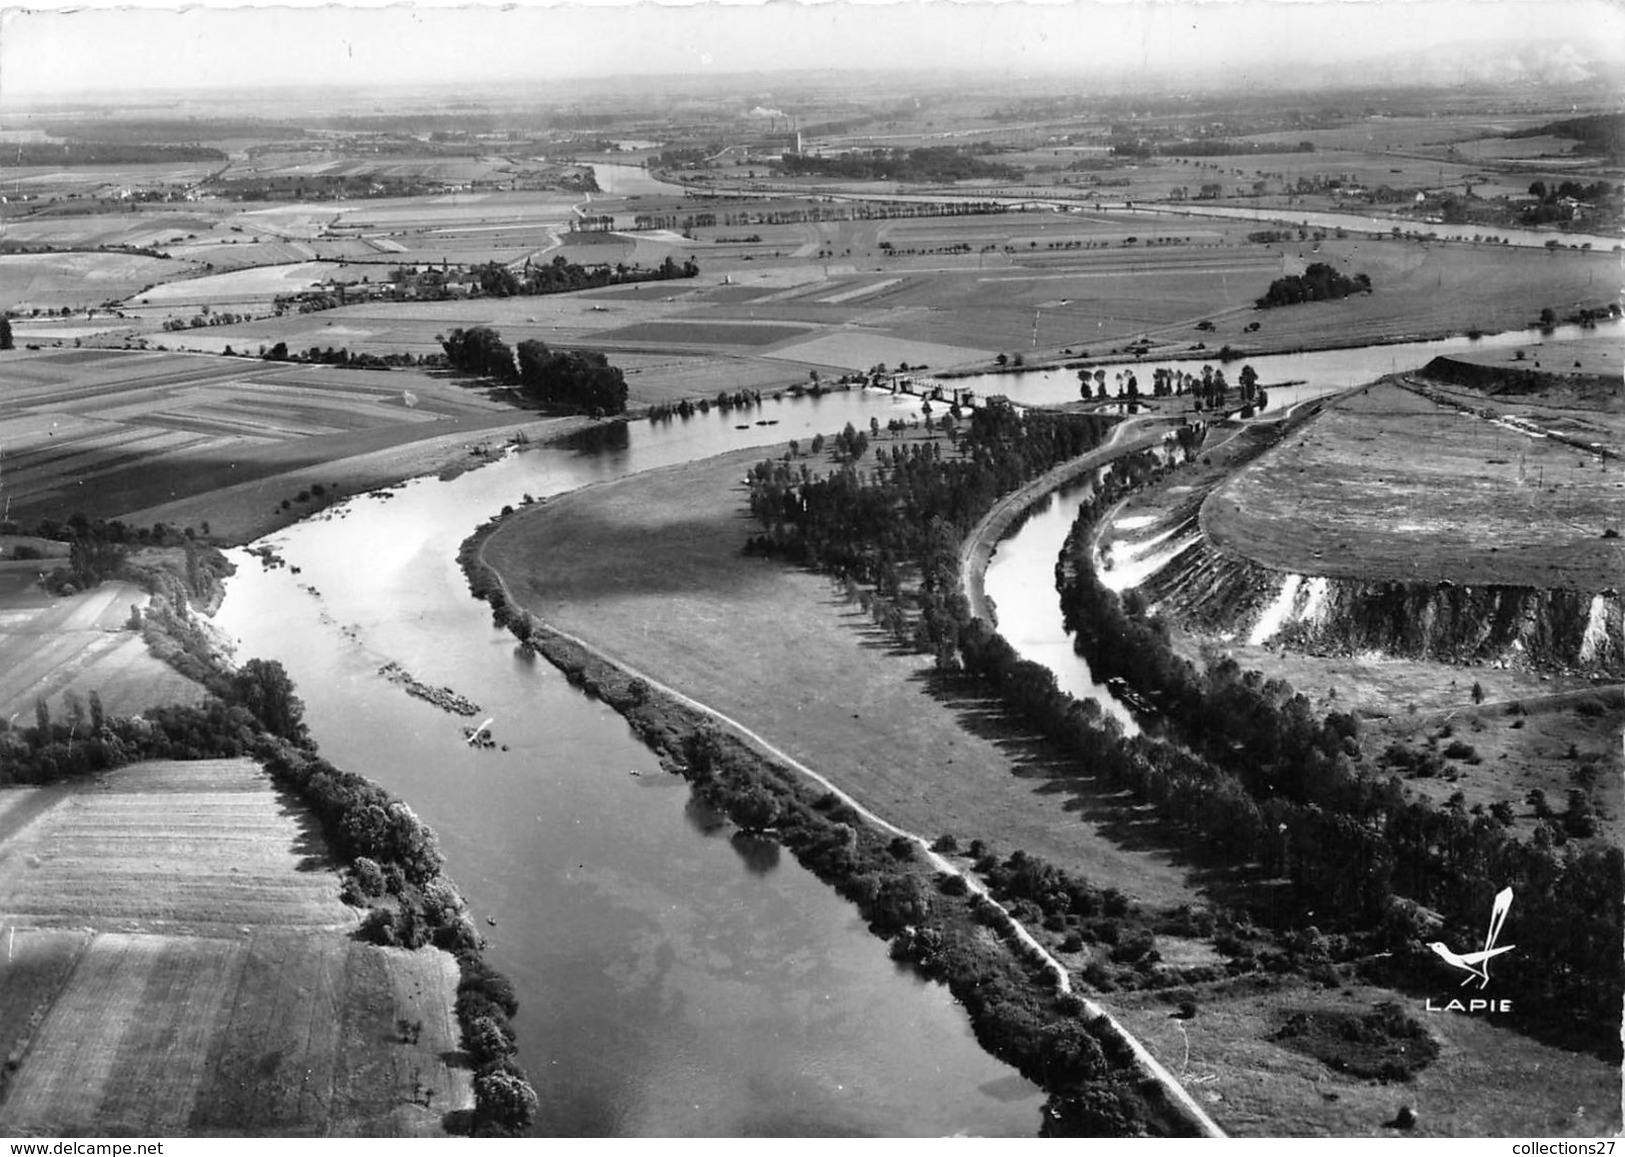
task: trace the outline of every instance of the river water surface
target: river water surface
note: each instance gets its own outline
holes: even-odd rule
[[[469,592],[454,557],[460,540],[504,505],[678,462],[917,412],[915,399],[851,391],[667,423],[615,426],[590,449],[531,449],[448,482],[427,479],[351,502],[267,538],[291,566],[270,570],[242,551],[217,622],[239,641],[239,656],[280,659],[301,689],[312,733],[332,763],[372,778],[405,799],[438,833],[449,867],[490,939],[490,961],[513,978],[520,995],[520,1054],[542,1101],[540,1132],[564,1135],[1034,1134],[1040,1126],[1042,1094],[976,1046],[964,1014],[945,991],[894,965],[848,904],[768,843],[735,840],[668,775],[611,710],[577,693],[546,661],[524,658]],[[1071,519],[1059,505],[1055,516],[1031,519],[989,573],[1003,622],[1027,605],[1054,607],[1054,546],[1024,536],[1064,529]],[[448,686],[480,704],[503,751],[472,750],[462,742],[463,721],[409,696],[377,672],[393,660],[427,684]],[[1328,389],[1427,361],[1438,344],[1341,354],[1340,370],[1306,389]],[[1032,402],[1075,397],[1075,377],[1000,376],[997,391]],[[1287,359],[1251,358],[1265,383],[1312,372]]]

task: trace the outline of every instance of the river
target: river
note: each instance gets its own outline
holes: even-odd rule
[[[683,186],[658,179],[640,165],[609,163],[593,163],[592,167],[600,192],[614,196],[658,196],[684,198],[688,192]]]
[[[950,994],[892,963],[850,906],[771,844],[731,839],[606,707],[579,694],[545,661],[523,657],[468,592],[454,552],[474,526],[527,493],[540,498],[629,473],[916,412],[917,399],[856,391],[771,403],[756,411],[605,428],[595,447],[532,449],[444,483],[430,478],[349,502],[265,539],[291,566],[270,570],[241,550],[217,622],[239,645],[238,656],[279,659],[301,689],[311,730],[326,757],[397,792],[437,831],[451,871],[491,941],[489,957],[518,987],[520,1055],[541,1097],[541,1133],[586,1136],[643,1136],[1036,1134],[1043,1096],[1011,1069],[980,1051]],[[1070,525],[1064,498],[1002,548],[989,582],[1006,623],[1020,605],[1055,607],[1052,545],[1026,537]],[[504,751],[471,750],[461,739],[463,721],[409,696],[377,672],[392,660],[427,684],[448,686],[479,703]],[[1425,362],[1442,343],[1337,353],[1339,368],[1301,390],[1328,390]],[[1032,402],[1075,397],[1075,377],[1035,374],[999,376],[999,391]],[[1310,374],[1293,357],[1250,359],[1266,383]],[[1290,391],[1271,391],[1272,406],[1287,403]]]
[[[1078,697],[1096,698],[1132,732],[1135,728],[1129,714],[1091,674],[1087,662],[1073,650],[1071,635],[1066,631],[1053,578],[1055,564],[1078,511],[1091,492],[1090,482],[1082,481],[1042,498],[1014,533],[999,543],[985,574],[984,587],[995,608],[1000,632],[1022,657],[1051,668],[1061,688]],[[1601,334],[1625,335],[1625,322],[1615,321],[1590,329],[1562,325],[1546,336],[1536,331],[1512,331],[1479,339],[1458,338],[1375,347],[1249,358],[1224,366],[1232,383],[1242,364],[1252,365],[1266,389],[1270,413],[1373,380],[1384,374],[1418,369],[1436,356],[1474,348],[1538,347]],[[976,391],[977,395],[1003,394],[1021,403],[1054,403],[1077,400],[1079,385],[1075,370],[1034,370],[1029,372],[956,378],[951,385]],[[1132,369],[1143,384],[1158,366],[1193,370],[1191,362],[1149,361],[1104,367],[1108,384],[1119,370]],[[1304,384],[1290,387],[1270,386],[1288,380]]]
[[[779,425],[736,430],[738,413],[626,427],[624,443],[589,452],[535,449],[449,481],[419,480],[379,497],[362,497],[268,538],[291,566],[270,570],[242,551],[217,622],[240,642],[239,656],[280,659],[301,689],[311,730],[326,757],[397,792],[437,831],[451,872],[492,944],[488,956],[518,987],[520,1055],[541,1097],[541,1133],[581,1136],[902,1135],[1036,1135],[1043,1096],[1012,1069],[981,1051],[949,992],[894,964],[851,907],[769,842],[731,840],[609,709],[579,694],[544,660],[524,658],[469,593],[453,556],[475,524],[527,493],[542,497],[629,472],[894,415],[906,404],[885,394],[852,392],[768,405],[751,417],[777,417]],[[505,752],[468,749],[458,719],[409,696],[377,673],[386,661],[479,702]]]

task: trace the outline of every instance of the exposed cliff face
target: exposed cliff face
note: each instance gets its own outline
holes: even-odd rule
[[[1350,652],[1368,651],[1449,661],[1504,662],[1517,666],[1562,667],[1625,676],[1625,602],[1616,590],[1584,591],[1489,585],[1371,581],[1280,573],[1220,551],[1205,540],[1180,554],[1144,584],[1143,592],[1158,608],[1211,630],[1232,632],[1252,644],[1279,642],[1313,651]]]

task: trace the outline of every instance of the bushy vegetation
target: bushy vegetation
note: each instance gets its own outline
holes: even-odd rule
[[[184,531],[160,522],[152,527],[130,527],[120,521],[93,520],[77,513],[64,522],[44,518],[29,528],[12,521],[0,521],[0,534],[26,535],[68,544],[67,565],[55,567],[44,575],[44,586],[54,594],[68,595],[93,588],[113,578],[125,579],[156,593],[173,596],[182,590],[199,597],[216,585],[220,577],[231,572],[231,566],[218,550],[199,544],[191,528]],[[132,563],[131,553],[146,547],[182,550],[179,571],[151,561]]]
[[[1335,1070],[1361,1078],[1388,1081],[1409,1081],[1438,1055],[1439,1047],[1425,1028],[1392,1002],[1383,1002],[1368,1013],[1310,1012],[1293,1013],[1271,1039],[1316,1058]]]
[[[1287,305],[1342,298],[1355,293],[1368,293],[1373,290],[1369,276],[1359,272],[1351,277],[1324,262],[1317,262],[1308,266],[1303,274],[1290,275],[1274,280],[1266,293],[1255,301],[1257,309],[1266,309]]]

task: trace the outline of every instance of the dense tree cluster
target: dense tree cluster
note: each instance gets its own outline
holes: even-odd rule
[[[440,339],[449,365],[455,369],[493,379],[503,384],[516,385],[525,397],[547,407],[602,416],[625,411],[628,390],[622,373],[600,352],[551,350],[540,340],[521,341],[516,354],[489,326],[458,329]]]
[[[498,332],[489,327],[477,326],[468,329],[458,328],[445,337],[439,339],[450,367],[461,372],[494,379],[503,383],[512,383],[518,374],[512,348],[502,341]]]
[[[691,257],[680,263],[668,255],[660,265],[647,269],[620,264],[585,267],[558,255],[549,263],[533,264],[529,259],[519,272],[500,262],[472,266],[468,273],[482,295],[499,297],[555,294],[622,284],[633,284],[696,277],[699,271],[697,264]]]
[[[35,166],[65,167],[72,166],[109,166],[204,161],[227,161],[227,155],[215,148],[192,144],[160,144],[125,141],[74,140],[70,141],[23,141],[7,147],[7,162],[20,167]]]
[[[1543,180],[1535,180],[1529,187],[1529,194],[1537,199],[1535,203],[1526,206],[1520,213],[1520,223],[1529,226],[1571,222],[1576,219],[1577,206],[1617,211],[1621,202],[1622,187],[1618,183],[1602,180],[1586,184],[1571,180],[1549,183]]]
[[[1552,135],[1581,142],[1581,152],[1592,154],[1600,154],[1617,159],[1625,156],[1625,113],[1607,113],[1581,117],[1523,129],[1506,133],[1511,139]]]
[[[702,226],[708,218],[716,225],[729,227],[813,223],[858,220],[1001,214],[1009,212],[1009,207],[993,201],[959,201],[932,203],[894,203],[866,201],[842,205],[826,204],[809,206],[802,202],[771,203],[765,208],[757,200],[737,201],[714,196],[710,198],[734,206],[732,211],[687,214],[650,212],[634,216],[634,229],[663,229],[688,231]],[[691,196],[702,196],[690,190]]]
[[[343,368],[386,371],[399,367],[427,364],[423,357],[405,353],[374,354],[369,352],[352,352],[344,347],[335,348],[313,346],[304,351],[290,351],[285,341],[279,341],[268,347],[261,346],[259,357],[267,361],[283,361],[335,366]],[[231,355],[233,350],[228,345],[224,353]]]
[[[783,154],[779,163],[785,176],[821,176],[852,180],[887,180],[936,183],[982,178],[1017,180],[1021,175],[1017,169],[983,159],[970,150],[949,146],[859,150],[830,156]]]
[[[1195,412],[1223,410],[1231,394],[1232,387],[1223,370],[1204,363],[1199,374],[1167,367],[1153,369],[1150,394],[1153,398],[1193,396]],[[1108,401],[1114,398],[1120,402],[1134,403],[1143,396],[1137,375],[1131,370],[1117,371],[1111,380],[1116,392],[1110,390],[1105,368],[1096,368],[1092,372],[1087,368],[1079,371],[1080,395],[1084,400]],[[1244,365],[1239,375],[1236,396],[1243,406],[1265,407],[1268,397],[1258,386],[1258,376],[1250,365]],[[1227,345],[1220,355],[1223,360],[1231,351]]]
[[[525,396],[547,407],[600,415],[624,413],[628,393],[622,370],[610,365],[605,355],[599,352],[550,350],[542,341],[532,339],[520,342],[517,348],[519,386]]]
[[[1355,293],[1370,293],[1372,288],[1369,276],[1361,272],[1349,277],[1325,262],[1314,262],[1302,274],[1290,275],[1274,280],[1263,297],[1256,299],[1255,306],[1260,309],[1310,302],[1343,298]]]
[[[676,402],[657,403],[648,407],[645,412],[649,422],[668,422],[674,418],[687,420],[697,413],[708,413],[713,406],[725,414],[737,409],[756,409],[762,406],[762,395],[760,391],[743,389],[734,391],[719,391],[715,398],[681,399]]]
[[[849,426],[832,440],[838,468],[816,477],[807,465],[771,460],[759,463],[750,474],[750,508],[765,531],[751,540],[750,550],[776,555],[877,585],[884,593],[895,593],[900,585],[899,568],[908,563],[922,567],[927,592],[950,592],[952,561],[959,540],[997,498],[1048,469],[1096,446],[1113,420],[1093,415],[1024,414],[997,400],[973,411],[956,455],[943,455],[941,440],[871,445],[870,436]],[[872,461],[869,471],[858,467]]]

